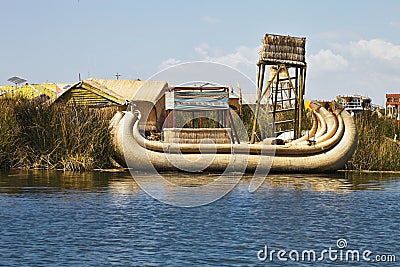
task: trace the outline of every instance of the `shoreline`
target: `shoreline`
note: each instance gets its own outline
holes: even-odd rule
[[[339,170],[336,172],[347,173],[357,173],[374,174],[400,174],[400,171],[396,171],[378,170]]]
[[[59,169],[53,169],[33,168],[12,168],[8,169],[0,169],[0,172],[17,171],[59,171],[64,172],[87,173],[93,173],[97,172],[110,173],[116,173],[129,172],[129,168],[111,168],[107,169],[107,168],[103,169],[97,168],[90,170],[79,171],[75,171]],[[343,170],[337,170],[336,172],[318,173],[316,174],[325,174],[346,173],[370,174],[400,174],[400,171],[377,170],[345,170],[341,169]],[[289,173],[281,172],[283,173],[276,172],[272,172],[270,173],[276,174],[280,174],[285,175]],[[177,173],[183,173],[178,171],[173,171]],[[297,173],[291,173],[294,174],[300,174],[301,172]],[[311,175],[317,173],[308,173]],[[214,173],[212,172],[203,172],[206,173]]]

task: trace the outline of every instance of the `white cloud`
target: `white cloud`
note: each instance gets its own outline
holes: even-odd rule
[[[217,18],[209,16],[206,15],[206,16],[201,17],[201,21],[202,21],[209,24],[213,24],[221,22],[221,20]]]
[[[199,45],[194,48],[195,52],[201,56],[203,58],[201,59],[209,60],[209,53],[210,47],[207,43],[203,43]]]
[[[389,23],[389,27],[393,28],[398,29],[400,28],[400,22],[396,21],[393,21]]]
[[[400,59],[400,45],[396,45],[392,43],[385,41],[381,39],[374,39],[370,40],[360,40],[356,42],[351,42],[347,47],[352,56],[359,57],[363,57],[368,56],[374,58],[386,60]]]
[[[230,53],[224,53],[221,49],[216,47],[211,47],[208,43],[203,43],[193,48],[196,54],[196,58],[194,60],[208,61],[213,62],[224,64],[242,71],[251,77],[255,75],[256,64],[258,60],[260,47],[259,46],[255,47],[240,46]],[[188,61],[172,58],[168,58],[159,64],[159,69],[163,69],[183,62]]]
[[[191,60],[170,58],[162,62],[159,67],[163,68],[168,67],[178,63],[189,63],[179,65],[175,68],[170,68],[157,74],[157,77],[152,79],[167,80],[169,84],[181,84],[183,79],[185,82],[194,81],[208,81],[220,84],[232,85],[234,87],[239,83],[244,93],[254,93],[255,87],[254,83],[256,71],[256,65],[259,56],[258,52],[260,48],[256,47],[238,46],[233,52],[227,53],[220,48],[211,46],[206,43],[202,43],[193,48],[194,54]],[[206,62],[216,63],[218,64],[211,64]]]
[[[385,94],[385,92],[400,90],[400,79],[398,75],[398,70],[400,67],[400,45],[388,42],[381,39],[377,39],[365,40],[361,39],[356,41],[341,43],[329,44],[331,50],[321,50],[317,54],[310,56],[309,61],[310,66],[307,76],[307,84],[308,94],[310,98],[324,98],[331,99],[338,94],[360,94],[372,97],[374,103],[382,105]]]
[[[212,61],[213,61],[225,64],[236,68],[240,66],[241,64],[249,66],[255,66],[255,65],[258,60],[259,56],[258,51],[259,51],[259,47],[251,48],[252,47],[243,46],[239,46],[236,50],[235,52],[220,56],[213,58]]]
[[[173,58],[169,58],[169,59],[162,61],[160,65],[159,64],[159,69],[165,69],[165,68],[173,66],[178,64],[182,62],[183,61]]]
[[[255,66],[259,56],[258,52],[261,47],[254,47],[240,46],[236,48],[234,52],[230,53],[223,53],[219,50],[211,47],[208,44],[204,43],[194,48],[196,53],[200,56],[202,60],[206,60],[220,63],[228,65],[235,68],[240,68],[241,65],[247,67],[251,66]]]
[[[315,55],[311,55],[309,58],[309,64],[313,69],[320,70],[330,70],[328,71],[340,70],[347,67],[349,64],[347,60],[342,56],[337,54],[334,54],[331,50],[327,49],[329,50],[321,50]]]

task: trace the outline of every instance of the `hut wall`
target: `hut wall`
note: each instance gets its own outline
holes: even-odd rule
[[[165,95],[163,95],[157,102],[154,107],[155,107],[157,123],[157,127],[160,131],[163,127],[163,125],[166,118],[165,101]]]

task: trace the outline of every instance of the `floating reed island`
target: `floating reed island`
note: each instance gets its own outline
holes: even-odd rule
[[[92,109],[84,107],[69,106],[58,104],[51,106],[45,106],[27,99],[1,99],[0,104],[0,169],[18,168],[27,169],[37,168],[44,169],[55,169],[81,171],[88,171],[99,168],[115,168],[115,163],[113,159],[116,153],[112,145],[109,125],[109,121],[115,113],[115,109]],[[354,153],[343,169],[351,170],[400,171],[400,159],[398,155],[400,148],[399,141],[394,140],[394,136],[400,136],[400,125],[395,121],[381,117],[370,111],[366,111],[354,117],[360,139]],[[242,117],[246,125],[251,125],[252,119],[250,112],[245,112]]]

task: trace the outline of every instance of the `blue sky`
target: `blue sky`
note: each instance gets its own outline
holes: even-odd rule
[[[196,60],[207,60],[223,63],[238,69],[255,80],[255,66],[262,37],[266,33],[307,37],[307,99],[332,99],[338,94],[361,94],[371,96],[376,104],[383,104],[384,92],[400,92],[400,1],[200,1],[153,1],[55,0],[10,1],[0,0],[2,17],[0,55],[0,84],[6,84],[9,77],[16,75],[28,79],[30,83],[46,82],[76,82],[80,73],[83,78],[91,77],[113,79],[116,72],[122,73],[121,79],[146,79],[163,68],[178,63]]]

